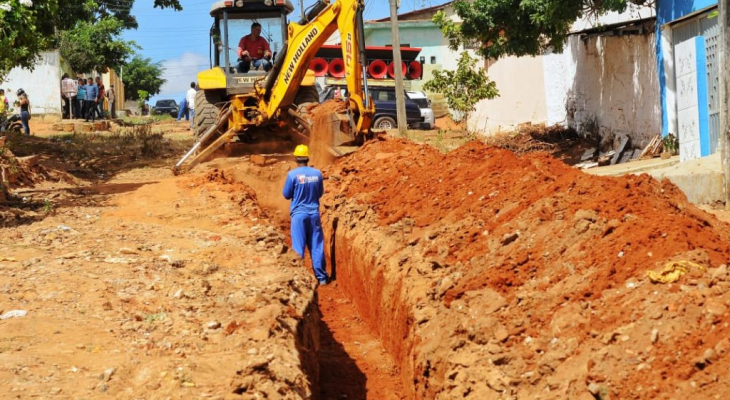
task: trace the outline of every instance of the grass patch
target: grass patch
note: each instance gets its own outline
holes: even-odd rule
[[[167,122],[175,120],[171,115],[167,114],[160,115],[139,116],[125,117],[120,120],[125,125],[132,125],[130,126],[139,125],[146,125],[153,124],[161,122]]]

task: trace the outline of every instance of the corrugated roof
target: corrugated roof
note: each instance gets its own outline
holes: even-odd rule
[[[440,5],[430,7],[424,9],[416,10],[398,15],[398,19],[401,20],[402,17],[407,18],[415,16],[422,13],[429,13],[440,10],[452,4],[454,0],[446,2]],[[385,17],[387,18],[383,18],[370,21],[368,22],[385,22],[390,21],[390,17]]]

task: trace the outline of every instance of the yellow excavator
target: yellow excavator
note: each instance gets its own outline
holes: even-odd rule
[[[319,101],[314,75],[309,66],[316,53],[335,31],[339,29],[348,94],[346,112],[349,125],[347,135],[354,143],[360,142],[369,134],[374,110],[372,99],[368,96],[363,23],[364,0],[321,0],[310,7],[300,21],[288,23],[287,17],[294,9],[289,0],[224,0],[213,3],[210,14],[215,19],[210,31],[211,53],[211,68],[198,73],[198,89],[195,99],[194,132],[197,142],[173,168],[175,175],[187,172],[222,146],[237,139],[245,142],[248,133],[265,126],[274,126],[278,129],[295,127],[305,135],[311,129],[306,113],[307,105]],[[239,39],[250,32],[254,23],[261,27],[261,35],[271,46],[273,65],[269,71],[257,70],[239,71],[238,54]]]

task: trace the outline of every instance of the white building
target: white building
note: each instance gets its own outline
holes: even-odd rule
[[[610,13],[596,20],[580,20],[575,23],[562,53],[552,53],[534,57],[504,57],[497,60],[485,60],[483,66],[492,80],[496,82],[500,97],[479,103],[469,122],[470,129],[487,134],[512,129],[523,123],[563,124],[580,129],[588,122],[594,122],[599,126],[601,135],[606,139],[625,135],[631,137],[633,146],[641,147],[661,131],[661,109],[655,45],[655,13],[652,7],[632,7],[624,13]],[[433,69],[456,69],[460,52],[467,51],[474,55],[473,50],[461,48],[456,52],[450,50],[448,41],[431,19],[435,13],[442,10],[455,22],[459,20],[449,2],[438,6],[399,15],[400,44],[423,48],[420,55],[425,63],[423,82],[428,80]],[[367,45],[381,46],[390,44],[390,24],[388,19],[366,22],[365,37]]]
[[[576,22],[566,42],[562,53],[550,53],[535,57],[507,57],[485,62],[488,75],[496,82],[501,95],[498,99],[481,101],[469,124],[472,129],[487,133],[512,129],[518,124],[526,122],[566,125],[580,130],[591,124],[597,127],[602,138],[607,141],[624,135],[632,139],[632,147],[642,147],[661,131],[661,108],[655,46],[655,13],[652,7],[633,7],[623,13],[611,13],[596,20],[581,20]]]
[[[40,58],[32,70],[17,67],[12,69],[0,84],[1,88],[5,89],[11,103],[17,98],[15,94],[20,87],[26,92],[31,104],[31,114],[51,116],[61,118],[61,101],[60,86],[61,78],[65,72],[73,77],[72,71],[60,56],[56,50],[42,53]]]

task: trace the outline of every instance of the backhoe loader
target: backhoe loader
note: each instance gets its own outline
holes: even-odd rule
[[[298,23],[287,23],[287,15],[294,10],[289,0],[224,0],[213,3],[210,14],[215,19],[211,31],[211,69],[198,73],[198,91],[195,98],[194,134],[198,137],[196,143],[173,168],[175,175],[185,173],[204,160],[223,145],[236,139],[245,141],[247,134],[260,127],[274,126],[278,129],[296,127],[306,135],[311,128],[304,111],[307,104],[320,101],[314,82],[314,75],[309,66],[317,51],[337,29],[340,33],[348,94],[347,102],[348,138],[355,143],[361,142],[369,133],[375,106],[368,94],[363,25],[364,0],[321,0],[310,7]],[[273,66],[269,72],[252,70],[245,73],[238,71],[236,60],[239,39],[246,34],[254,21],[263,27],[263,38],[273,44]]]

